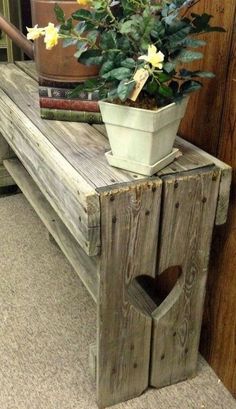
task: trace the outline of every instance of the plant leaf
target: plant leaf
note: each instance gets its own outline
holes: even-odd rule
[[[172,89],[167,86],[163,85],[160,85],[158,89],[158,93],[163,96],[166,97],[171,97],[173,96],[173,92]]]
[[[204,46],[207,44],[206,41],[197,39],[190,38],[186,38],[184,42],[184,46],[185,45],[188,47],[196,48]]]
[[[56,3],[54,7],[54,11],[58,22],[63,23],[65,23],[65,15],[63,9]]]
[[[189,80],[183,83],[182,84],[180,88],[180,92],[184,94],[193,92],[200,89],[202,86],[202,84],[200,82],[191,80]]]
[[[75,52],[74,57],[78,59],[80,58],[82,54],[86,52],[88,48],[88,43],[86,42],[78,41],[77,44],[77,51]]]
[[[72,14],[72,18],[76,20],[82,21],[85,20],[85,21],[89,19],[89,20],[93,20],[93,18],[92,13],[88,10],[84,9],[80,9],[78,10],[73,13]]]
[[[101,55],[101,51],[96,49],[90,49],[86,51],[85,51],[79,59],[79,63],[80,62],[86,65],[97,65],[101,64],[102,60],[103,60],[103,56]]]
[[[162,83],[170,80],[171,79],[171,75],[168,74],[164,72],[160,72],[162,73],[158,73],[158,81]]]
[[[183,49],[178,55],[176,59],[184,63],[188,63],[193,61],[198,60],[203,58],[203,54],[199,52],[188,50]]]
[[[114,62],[112,60],[108,60],[106,61],[105,61],[101,67],[100,72],[99,74],[101,75],[105,74],[110,71],[114,68]]]
[[[164,64],[163,68],[165,72],[170,73],[175,70],[175,68],[176,64],[174,63],[168,62]]]
[[[121,80],[129,78],[131,74],[131,70],[127,68],[123,67],[119,67],[121,68],[116,68],[103,75],[102,77],[108,80],[112,80],[114,79]]]
[[[116,49],[117,47],[116,33],[113,31],[108,31],[103,33],[100,38],[100,44],[101,48],[107,50],[112,49]]]
[[[65,48],[69,46],[75,45],[77,42],[77,40],[72,38],[66,38],[65,40],[64,38],[62,45],[63,43],[63,48]]]
[[[122,68],[123,67],[130,68],[130,69],[135,68],[136,64],[135,60],[132,58],[128,58],[124,59],[121,63]]]
[[[74,30],[79,34],[81,34],[85,31],[86,27],[86,25],[85,21],[81,21],[74,26]]]
[[[129,96],[135,86],[136,82],[133,80],[129,81],[123,80],[123,82],[122,80],[118,86],[117,91],[118,97],[119,97],[121,101],[125,101]]]

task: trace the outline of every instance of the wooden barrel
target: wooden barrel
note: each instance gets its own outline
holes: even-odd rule
[[[62,40],[59,40],[58,45],[51,50],[46,50],[42,37],[35,42],[35,57],[36,65],[39,76],[41,82],[47,81],[51,82],[74,83],[81,82],[97,75],[98,71],[98,66],[86,66],[77,62],[77,60],[74,56],[76,49],[75,45],[64,48],[62,46]],[[38,24],[39,27],[47,26],[49,22],[56,24],[58,24],[55,16],[54,9],[55,4],[58,3],[65,13],[66,19],[76,10],[80,8],[79,4],[75,1],[66,0],[58,2],[59,1],[45,0],[31,0],[32,20],[33,25]]]

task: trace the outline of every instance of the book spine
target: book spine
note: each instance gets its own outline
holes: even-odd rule
[[[76,111],[77,111],[100,112],[99,108],[98,101],[78,100],[62,99],[48,98],[40,97],[40,107],[43,108],[60,109]]]
[[[45,87],[39,86],[39,97],[46,98],[62,99],[66,98],[71,99],[73,98],[70,98],[70,94],[73,89],[63,88]],[[89,92],[83,91],[75,98],[72,99],[77,100],[99,101],[99,95],[98,91]]]
[[[80,122],[94,124],[99,124],[103,123],[101,114],[96,112],[76,111],[69,110],[41,108],[40,111],[42,119],[57,120],[63,121]]]

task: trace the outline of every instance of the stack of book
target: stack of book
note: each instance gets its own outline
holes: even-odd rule
[[[99,98],[98,91],[88,92],[83,91],[75,98],[71,98],[70,94],[75,85],[60,83],[41,83],[39,85],[39,97],[41,117],[45,119],[91,123],[98,124],[102,123],[102,119],[98,102]]]

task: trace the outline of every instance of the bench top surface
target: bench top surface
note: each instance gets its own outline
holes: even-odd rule
[[[37,77],[34,62],[20,62],[16,64],[2,64],[0,72],[0,88],[16,105],[39,130],[57,151],[61,153],[87,183],[93,188],[104,188],[109,187],[115,184],[124,183],[140,180],[146,178],[144,176],[125,171],[119,170],[108,165],[104,153],[109,149],[109,145],[106,135],[105,127],[102,125],[92,126],[88,124],[73,122],[52,121],[40,118]],[[178,158],[170,165],[158,173],[159,178],[168,174],[172,174],[201,168],[213,164],[213,160],[211,156],[178,137],[175,145],[180,149],[183,155]]]
[[[181,138],[176,138],[175,146],[179,148],[182,153],[172,164],[163,169],[151,178],[114,168],[108,164],[104,154],[109,148],[105,127],[101,125],[92,125],[75,122],[66,122],[42,119],[40,115],[37,76],[34,63],[30,62],[21,62],[14,64],[0,64],[0,131],[56,213],[62,220],[69,231],[87,254],[94,257],[99,253],[101,246],[100,226],[101,222],[101,195],[117,193],[137,189],[133,185],[138,185],[142,188],[149,189],[155,186],[159,189],[166,178],[172,183],[187,175],[197,176],[201,173],[210,170],[216,165],[221,171],[221,175],[216,218],[216,223],[221,224],[225,222],[228,208],[231,173],[231,168],[227,165]],[[28,178],[23,175],[21,168],[8,161],[5,165],[14,180],[14,174],[20,181],[23,177],[22,185],[27,190],[32,190],[29,184]]]

